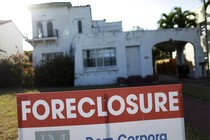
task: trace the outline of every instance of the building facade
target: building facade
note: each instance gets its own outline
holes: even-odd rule
[[[205,58],[204,58],[206,62],[206,67],[208,66],[207,63],[210,63],[210,7],[209,2],[208,2],[205,10],[204,10],[204,6],[202,5],[195,9],[194,11],[197,15],[197,20],[199,28],[200,26],[201,37],[200,35],[201,41],[201,45],[203,48],[205,54]],[[207,31],[208,33],[206,38],[206,32],[205,28],[207,27]],[[206,15],[206,24],[205,21],[205,17]],[[207,13],[205,15],[204,11]],[[207,42],[208,44],[208,49],[207,46]],[[209,64],[209,68],[210,70],[210,66]]]
[[[89,5],[85,6],[73,7],[71,3],[65,2],[59,2],[57,3],[50,3],[40,4],[29,6],[31,12],[32,18],[33,38],[28,41],[33,45],[34,49],[33,56],[33,64],[34,66],[38,65],[41,61],[45,61],[53,58],[60,55],[70,55],[75,48],[74,47],[73,41],[78,34],[83,34],[101,32],[112,30],[117,30],[122,31],[122,27],[117,26],[122,24],[118,23],[107,23],[103,20],[104,21],[92,21],[91,14],[91,10]]]
[[[17,52],[21,53],[25,52],[23,50],[23,36],[16,26],[13,22],[14,21],[8,20],[0,20],[0,58],[8,57],[12,55],[17,53]]]
[[[69,55],[74,57],[75,65],[75,86],[112,84],[116,83],[116,78],[121,77],[138,76],[145,77],[149,75],[154,75],[154,67],[152,51],[153,47],[155,47],[159,44],[169,44],[178,48],[189,42],[193,45],[195,56],[195,70],[192,75],[195,77],[201,77],[201,68],[199,64],[203,59],[204,56],[203,49],[200,44],[200,33],[198,28],[180,29],[156,30],[148,31],[148,30],[124,32],[122,29],[122,21],[108,23],[104,20],[92,20],[91,9],[89,5],[85,6],[72,6],[71,3],[65,2],[56,2],[54,3],[48,3],[32,5],[28,7],[31,12],[32,18],[33,38],[28,40],[34,46],[33,59],[33,65],[35,66],[61,55]],[[184,59],[182,58],[183,52],[177,51],[177,59],[180,64],[184,63]]]

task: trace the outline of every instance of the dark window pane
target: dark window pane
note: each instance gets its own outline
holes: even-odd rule
[[[47,25],[48,38],[49,37],[53,37],[53,26],[52,22],[48,22]]]
[[[82,33],[82,21],[78,21],[78,33]]]
[[[97,58],[97,65],[98,67],[102,67],[103,65],[103,58]]]

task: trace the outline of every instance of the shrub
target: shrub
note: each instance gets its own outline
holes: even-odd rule
[[[12,55],[8,58],[2,59],[0,61],[0,88],[15,87],[29,87],[33,86],[33,83],[34,71],[32,67],[32,65],[27,56],[23,54],[17,53],[16,55]]]
[[[60,56],[51,61],[46,62],[41,65],[36,67],[35,70],[35,85],[38,86],[46,86],[50,87],[55,86],[73,86],[74,84],[74,64],[71,58],[67,56]]]
[[[0,87],[2,88],[13,87],[20,86],[21,80],[21,75],[19,67],[15,67],[17,66],[11,64],[8,60],[1,60],[0,63]]]

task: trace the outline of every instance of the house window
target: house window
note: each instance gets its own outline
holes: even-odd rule
[[[102,49],[98,49],[84,50],[83,52],[84,66],[85,68],[96,67],[103,67],[112,66],[116,66],[116,49],[114,48],[106,48]]]
[[[54,53],[43,53],[42,56],[42,61],[47,62],[45,61],[50,61],[58,57],[63,56],[63,52],[58,52]]]
[[[38,38],[42,38],[43,36],[43,27],[42,23],[39,22],[37,25],[37,32]]]
[[[82,33],[82,21],[78,21],[78,33]]]
[[[47,25],[47,29],[48,37],[53,37],[53,23],[52,22],[48,22]]]

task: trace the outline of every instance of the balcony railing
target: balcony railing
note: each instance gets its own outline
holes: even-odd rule
[[[47,32],[48,36],[46,37],[58,37],[58,30],[56,29],[52,30],[48,30]]]
[[[39,34],[31,39],[28,39],[28,42],[32,43],[42,41],[54,41],[58,39],[59,33],[58,35],[58,30],[56,29],[52,30],[47,30],[47,34],[45,37],[43,34]]]
[[[56,29],[52,30],[47,30],[47,36],[44,36],[43,33],[36,35],[38,36],[33,38],[47,38],[54,37],[58,37],[58,30]]]

